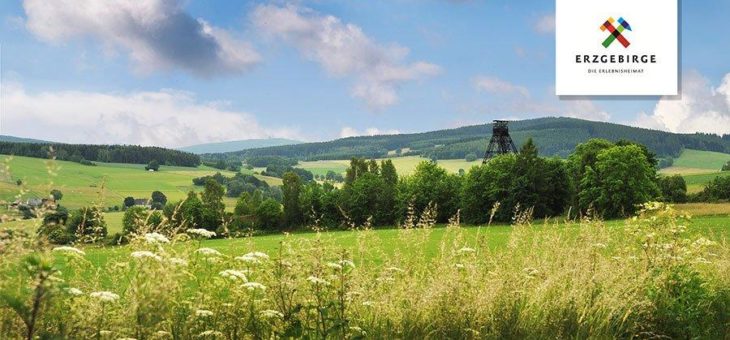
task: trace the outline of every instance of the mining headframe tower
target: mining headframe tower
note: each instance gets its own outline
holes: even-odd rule
[[[508,121],[500,120],[493,120],[493,133],[485,153],[483,163],[487,163],[489,160],[498,155],[513,153],[517,153],[517,149],[512,139],[509,134]]]

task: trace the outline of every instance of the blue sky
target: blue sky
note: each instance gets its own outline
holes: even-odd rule
[[[679,98],[605,99],[561,100],[554,96],[554,2],[541,0],[509,1],[448,0],[284,1],[120,0],[29,0],[0,2],[0,42],[2,46],[2,91],[0,133],[65,142],[92,143],[128,143],[177,147],[198,143],[252,138],[285,137],[313,141],[363,134],[425,131],[487,122],[497,118],[521,119],[545,116],[567,116],[615,122],[679,132],[730,133],[730,42],[726,16],[730,11],[730,1],[682,1],[681,17],[683,95]]]

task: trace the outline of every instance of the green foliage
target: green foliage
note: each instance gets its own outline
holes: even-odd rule
[[[508,201],[510,196],[510,188],[512,187],[513,177],[512,171],[516,165],[516,157],[513,155],[503,155],[492,159],[486,164],[473,167],[465,176],[460,197],[461,198],[462,216],[465,222],[472,224],[481,224],[489,221],[492,210],[495,204]],[[510,217],[512,211],[508,209],[499,209],[497,219],[503,220]]]
[[[730,171],[730,161],[727,162],[727,163],[723,165],[722,170],[723,171]]]
[[[474,153],[470,153],[465,156],[465,161],[469,162],[473,162],[477,160],[477,155]]]
[[[67,222],[66,229],[69,234],[73,235],[76,240],[86,243],[93,243],[101,240],[107,236],[107,227],[103,213],[98,207],[85,207],[73,212],[72,212]]]
[[[433,162],[424,161],[418,165],[413,175],[404,179],[403,194],[406,202],[411,202],[417,214],[421,214],[430,204],[435,204],[436,208],[436,221],[440,223],[447,222],[451,217],[455,215],[459,207],[459,193],[461,184],[460,179],[457,175],[450,174]]]
[[[632,215],[637,210],[639,205],[655,198],[659,193],[655,180],[656,176],[656,169],[647,159],[644,151],[636,145],[629,145],[625,146],[613,146],[600,151],[596,154],[595,163],[584,166],[585,172],[580,180],[580,189],[578,196],[581,209],[593,209],[606,218]]]
[[[257,207],[255,212],[257,219],[257,226],[264,230],[276,230],[279,226],[282,220],[283,216],[282,207],[280,203],[270,198],[265,200]]]
[[[158,210],[162,209],[167,203],[168,200],[165,194],[160,191],[153,191],[151,195],[151,205],[153,209]]]
[[[123,206],[124,208],[128,208],[133,206],[135,205],[135,201],[134,197],[128,196],[124,198],[123,202]]]
[[[713,201],[730,200],[730,176],[718,176],[709,183],[707,185],[701,193],[700,193],[702,201]]]
[[[658,183],[663,198],[665,202],[678,203],[683,203],[687,201],[687,186],[684,178],[680,175],[676,175],[672,176],[667,176],[659,178]]]
[[[141,231],[149,232],[157,228],[162,222],[161,214],[158,212],[153,212],[151,213],[144,207],[135,206],[128,209],[125,212],[122,219],[123,231],[124,234],[136,234],[140,233],[140,227],[145,228]]]
[[[201,227],[213,231],[223,224],[224,220],[224,213],[225,207],[223,199],[225,188],[212,179],[208,179],[205,184],[205,188],[201,195],[201,212],[200,219]]]
[[[131,145],[88,145],[76,144],[0,142],[0,154],[22,156],[37,158],[48,158],[52,156],[59,160],[66,160],[93,166],[92,161],[111,163],[146,164],[154,160],[167,165],[195,167],[200,165],[200,157],[190,153],[157,147],[146,147]]]
[[[145,170],[159,171],[159,169],[160,165],[158,161],[153,159],[154,160],[151,160],[145,168]]]
[[[53,198],[55,201],[59,201],[63,198],[63,194],[60,190],[56,189],[52,189],[54,190],[51,190],[50,194]]]
[[[299,176],[293,172],[288,172],[283,175],[282,193],[283,191],[283,200],[284,222],[287,228],[290,228],[300,226],[304,217],[300,201],[300,194],[302,190],[302,182]]]

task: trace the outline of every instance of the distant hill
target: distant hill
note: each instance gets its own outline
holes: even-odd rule
[[[306,160],[323,160],[346,159],[353,157],[380,158],[395,150],[402,150],[403,154],[418,155],[429,157],[433,156],[439,159],[456,159],[463,158],[468,154],[473,153],[480,157],[484,154],[492,128],[491,123],[444,130],[410,134],[352,137],[325,142],[297,144],[284,147],[268,147],[228,153],[209,157],[235,157],[240,158],[260,156],[280,156]],[[541,155],[566,157],[577,145],[591,138],[602,138],[614,141],[621,139],[631,140],[643,144],[662,157],[677,157],[685,149],[730,153],[730,135],[719,136],[711,134],[679,134],[602,122],[598,122],[569,118],[557,118],[551,117],[510,122],[510,133],[518,147],[529,138],[533,138],[539,149]]]
[[[44,144],[48,144],[52,142],[27,138],[18,137],[5,135],[0,135],[0,142],[24,143]]]
[[[179,148],[179,150],[197,154],[216,153],[223,153],[239,151],[257,148],[292,145],[301,143],[301,141],[279,138],[270,138],[268,139],[253,139],[225,142],[200,144]]]

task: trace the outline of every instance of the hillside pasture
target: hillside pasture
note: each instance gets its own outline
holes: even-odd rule
[[[300,162],[297,167],[307,170],[315,174],[325,175],[329,171],[333,171],[340,174],[344,174],[349,165],[350,160],[325,160],[323,161],[318,161]],[[417,156],[408,156],[404,157],[398,157],[375,159],[379,162],[389,158],[393,163],[399,176],[404,176],[412,174],[419,163],[423,161],[428,161],[429,159]],[[459,169],[467,171],[473,166],[481,164],[481,159],[473,162],[468,162],[463,159],[454,159],[452,160],[440,160],[436,163],[451,173],[458,173]]]

